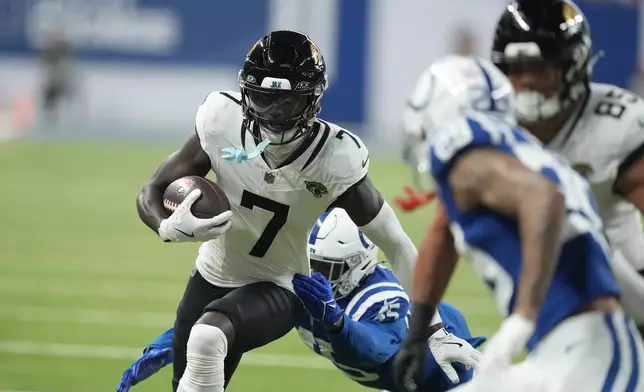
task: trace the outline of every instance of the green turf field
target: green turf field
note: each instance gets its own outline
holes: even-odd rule
[[[194,262],[197,244],[164,244],[138,220],[134,202],[140,187],[170,149],[129,147],[113,144],[94,144],[15,142],[0,145],[0,203],[3,207],[0,219],[0,391],[89,392],[114,391],[123,371],[147,343],[172,324],[174,311]],[[293,332],[282,340],[246,355],[228,391],[357,391],[363,389],[307,350]],[[467,265],[462,263],[451,285],[447,299],[464,311],[474,334],[491,334],[501,320],[491,298]],[[371,171],[372,179],[390,201],[409,180],[407,169],[394,161],[373,159]],[[431,216],[430,208],[411,214],[398,214],[411,238],[417,241]],[[167,369],[132,390],[136,392],[168,391],[170,374]]]

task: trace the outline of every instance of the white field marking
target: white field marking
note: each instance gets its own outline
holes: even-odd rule
[[[8,355],[47,356],[74,358],[118,360],[135,360],[141,355],[142,349],[138,348],[110,346],[88,345],[78,345],[30,341],[12,341],[0,340],[0,353]],[[308,355],[270,354],[248,353],[243,356],[241,365],[263,367],[280,367],[319,370],[336,369],[327,359],[317,358],[314,354]]]
[[[184,285],[189,276],[192,268],[190,265],[184,270],[179,272],[160,269],[147,269],[141,266],[134,269],[121,265],[117,267],[111,265],[88,263],[73,263],[59,264],[39,262],[29,264],[21,263],[15,261],[11,261],[0,265],[0,270],[3,276],[12,275],[19,277],[31,277],[40,278],[52,276],[71,278],[106,279],[132,281],[140,281],[143,276],[145,280],[151,282],[164,282],[169,283],[176,282],[177,285]]]
[[[139,283],[107,280],[58,279],[54,278],[42,279],[33,279],[15,276],[10,278],[6,277],[0,277],[0,293],[16,295],[32,295],[62,297],[78,297],[124,299],[134,300],[141,299],[161,301],[177,301],[183,293],[182,285],[159,284],[144,282]]]
[[[172,313],[165,313],[138,311],[120,311],[100,309],[83,309],[48,307],[28,306],[14,306],[0,305],[0,319],[7,320],[15,320],[23,322],[78,324],[113,326],[140,327],[148,327],[162,329],[166,329],[172,327],[176,316]]]
[[[14,390],[6,390],[2,389],[4,390],[0,390],[0,392],[44,392],[42,391],[28,391],[24,390],[20,391]]]

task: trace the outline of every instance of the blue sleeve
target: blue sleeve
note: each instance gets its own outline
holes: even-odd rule
[[[400,318],[394,321],[384,323],[376,320],[365,319],[361,321],[355,321],[345,315],[343,328],[340,332],[329,334],[331,346],[335,354],[343,364],[362,369],[375,367],[384,363],[397,352],[403,339],[406,335],[407,327],[405,318]]]
[[[453,122],[444,128],[438,131],[432,139],[430,144],[429,157],[432,175],[437,182],[441,182],[446,179],[452,166],[463,153],[474,148],[491,147],[510,153],[512,151],[507,139],[513,137],[513,130],[511,126],[498,122],[486,117],[479,116],[475,119],[471,118],[463,118]]]
[[[378,268],[371,277],[369,283],[361,286],[357,294],[353,296],[345,310],[343,329],[338,333],[330,334],[330,342],[337,358],[341,358],[341,362],[357,368],[370,368],[383,364],[397,352],[403,339],[407,332],[407,317],[409,313],[410,305],[409,298],[391,271],[383,268]]]
[[[164,332],[159,336],[150,344],[144,349],[144,353],[150,350],[155,349],[159,349],[172,348],[172,340],[174,328],[170,328]]]

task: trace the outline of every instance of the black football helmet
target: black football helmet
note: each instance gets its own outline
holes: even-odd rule
[[[557,110],[552,110],[549,116],[553,116],[586,93],[591,78],[593,65],[598,58],[591,55],[592,44],[589,25],[585,17],[576,4],[569,0],[517,0],[506,7],[497,24],[492,51],[492,61],[506,74],[511,73],[513,67],[527,61],[544,61],[559,67],[563,76],[558,87]]]
[[[272,141],[272,144],[286,144],[306,134],[311,127],[316,116],[321,110],[320,101],[328,85],[326,65],[318,46],[307,36],[298,32],[286,30],[272,32],[258,40],[249,51],[243,66],[239,73],[239,79],[244,115],[246,119],[254,122],[270,133],[283,136],[276,142]],[[257,127],[253,126],[251,131],[256,139],[260,139]]]

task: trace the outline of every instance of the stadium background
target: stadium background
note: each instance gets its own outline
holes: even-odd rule
[[[107,391],[115,389],[122,373],[144,345],[172,324],[174,311],[194,261],[196,245],[163,245],[137,219],[133,201],[140,187],[159,162],[191,131],[197,107],[209,90],[237,90],[236,73],[247,50],[263,33],[280,27],[306,31],[320,46],[329,66],[331,86],[324,99],[322,117],[356,130],[375,153],[370,174],[390,201],[410,180],[408,170],[398,161],[400,119],[406,96],[422,69],[440,55],[452,52],[488,54],[495,22],[507,0],[394,0],[241,0],[224,2],[188,0],[0,0],[0,141],[0,203],[4,208],[0,215],[0,391],[74,392]],[[360,389],[329,364],[309,353],[293,333],[284,339],[247,355],[228,390],[233,391],[356,391]],[[642,83],[638,65],[642,34],[640,27],[644,8],[632,1],[580,1],[590,21],[596,48],[607,52],[596,68],[595,79],[639,90]],[[492,334],[500,320],[491,297],[466,265],[461,264],[447,299],[463,310],[475,334]],[[50,111],[42,110],[42,87],[62,69],[71,93]],[[43,50],[53,36],[60,36],[73,50],[56,65],[41,62]],[[399,214],[408,233],[416,242],[431,216],[431,206],[413,214]],[[169,374],[167,370],[133,389],[140,392],[168,390]]]

